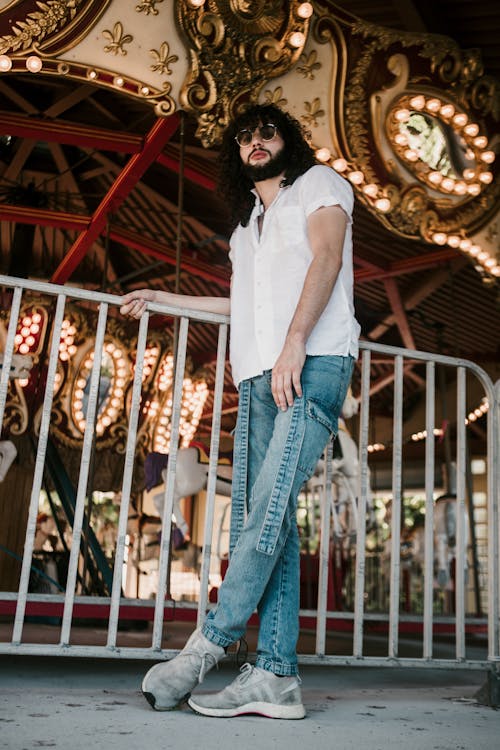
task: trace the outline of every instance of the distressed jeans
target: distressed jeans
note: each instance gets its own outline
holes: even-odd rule
[[[277,408],[271,392],[271,370],[240,383],[239,406],[235,437],[233,474],[230,563],[219,591],[217,607],[208,614],[202,632],[211,641],[226,648],[245,633],[248,620],[256,608],[260,617],[256,666],[280,675],[297,675],[296,646],[299,632],[300,550],[296,516],[297,497],[303,484],[312,474],[328,440],[337,433],[338,419],[352,374],[353,358],[349,356],[325,355],[306,357],[301,379],[303,394],[285,412]]]

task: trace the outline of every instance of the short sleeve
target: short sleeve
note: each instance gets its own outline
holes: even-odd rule
[[[351,222],[354,200],[352,187],[347,181],[331,168],[325,165],[316,165],[303,175],[301,186],[301,201],[307,217],[321,207],[339,205],[344,211]]]

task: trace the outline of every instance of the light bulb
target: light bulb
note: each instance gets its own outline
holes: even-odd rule
[[[406,151],[405,149],[404,155],[406,159],[413,162],[418,160],[419,157],[417,152],[415,150],[411,149],[407,149]]]
[[[460,236],[456,235],[449,235],[447,240],[447,244],[451,247],[453,248],[457,248],[460,246],[461,240]]]
[[[429,99],[426,103],[426,109],[429,111],[434,113],[439,111],[442,105],[441,101],[437,98],[432,98],[434,99]]]
[[[400,122],[406,122],[408,121],[410,116],[410,111],[407,109],[404,108],[396,110],[396,111],[394,115],[395,119]]]
[[[313,8],[312,4],[308,2],[304,2],[299,5],[297,12],[298,16],[304,19],[310,18],[313,13]]]
[[[487,146],[488,142],[488,140],[486,136],[479,136],[476,139],[475,137],[473,142],[474,144],[477,148],[483,149]]]
[[[324,148],[320,148],[316,150],[315,155],[318,160],[322,162],[326,162],[330,159],[331,155],[331,153],[329,149],[325,147]]]
[[[26,60],[26,67],[30,72],[35,73],[39,72],[43,65],[42,60],[37,55],[31,55]]]
[[[464,127],[464,133],[469,136],[474,137],[478,135],[479,131],[479,126],[475,123],[470,123]]]
[[[479,174],[479,179],[482,183],[486,184],[490,184],[491,183],[493,179],[493,175],[491,172],[487,171]]]
[[[444,232],[436,232],[432,235],[432,239],[434,243],[438,245],[442,245],[446,244],[448,237]]]
[[[441,186],[444,190],[448,191],[452,191],[454,188],[455,182],[452,178],[446,177],[441,181]]]
[[[357,185],[362,183],[364,180],[364,176],[363,172],[358,170],[359,171],[354,171],[348,174],[348,178],[352,183]]]
[[[472,183],[472,184],[468,186],[467,192],[471,195],[476,196],[481,192],[481,186],[477,183]]]
[[[455,107],[451,104],[446,104],[441,107],[440,112],[441,115],[446,118],[450,118],[454,115],[455,111]]]
[[[301,32],[298,31],[291,34],[289,38],[289,42],[292,47],[298,48],[302,47],[305,43],[305,35]]]
[[[343,172],[347,169],[348,165],[346,160],[342,158],[339,158],[334,160],[332,165],[335,170],[339,172]]]
[[[443,175],[439,172],[438,171],[434,171],[429,173],[429,177],[428,178],[430,182],[436,185],[440,184],[441,183],[443,179]]]
[[[376,197],[378,193],[378,187],[375,183],[370,183],[362,187],[363,193],[372,198]]]
[[[7,72],[11,70],[12,66],[12,61],[9,56],[8,56],[4,54],[0,55],[0,72]]]
[[[480,159],[486,163],[490,164],[494,162],[495,158],[495,153],[492,151],[485,151],[480,155]]]
[[[470,168],[467,168],[463,170],[463,177],[467,180],[471,180],[475,178],[475,170]]]
[[[424,108],[425,106],[425,99],[423,95],[417,95],[411,99],[409,103],[412,108],[416,110],[420,110]]]
[[[390,200],[387,198],[379,198],[375,203],[375,207],[380,211],[384,213],[388,212],[390,210],[391,206]]]
[[[453,123],[458,127],[463,127],[467,124],[468,118],[466,114],[464,113],[457,113],[453,118]]]

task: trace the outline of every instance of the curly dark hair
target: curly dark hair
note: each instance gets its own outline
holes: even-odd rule
[[[317,163],[312,149],[306,141],[304,131],[299,121],[273,104],[251,105],[230,123],[224,134],[220,153],[219,176],[219,191],[229,205],[232,230],[240,223],[247,226],[256,198],[251,191],[254,185],[250,178],[244,174],[240,151],[235,139],[236,133],[243,128],[254,129],[260,124],[274,123],[284,141],[286,160],[288,165],[285,169],[283,184],[290,185],[301,175]]]

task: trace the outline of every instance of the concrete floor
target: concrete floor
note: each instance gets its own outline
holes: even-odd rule
[[[397,668],[303,667],[301,671],[307,716],[303,721],[270,720],[255,716],[246,716],[235,719],[213,719],[194,715],[188,707],[164,713],[153,712],[139,691],[142,676],[151,664],[146,662],[91,659],[0,656],[0,749],[30,750],[43,747],[64,750],[87,750],[91,748],[114,750],[186,749],[221,750],[279,749],[346,750],[403,748],[409,750],[493,750],[500,746],[500,712],[477,703],[473,696],[485,680],[485,673],[460,670],[401,669]],[[238,673],[233,661],[208,674],[202,690],[219,690]]]

